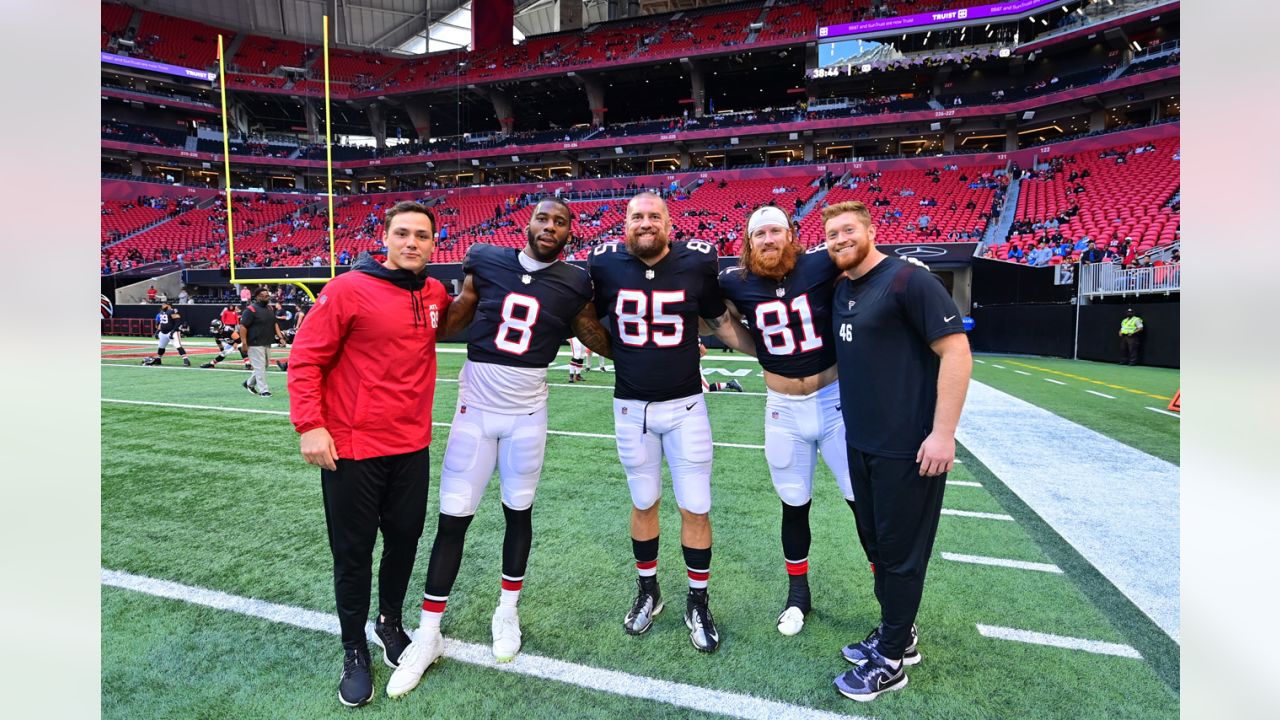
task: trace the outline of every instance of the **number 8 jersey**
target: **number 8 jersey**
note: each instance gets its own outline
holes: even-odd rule
[[[780,281],[746,272],[740,268],[730,268],[721,273],[719,279],[724,298],[733,303],[744,319],[755,343],[759,362],[766,371],[788,378],[802,378],[817,374],[836,364],[836,353],[832,335],[831,310],[836,277],[841,273],[830,258],[824,244],[820,244],[798,256],[794,268]]]
[[[469,247],[463,263],[464,272],[471,275],[478,298],[475,316],[468,329],[467,360],[512,367],[545,368],[554,361],[563,341],[572,335],[571,322],[591,299],[592,288],[590,276],[579,267],[560,261],[532,270],[526,269],[518,257],[520,250],[479,243]]]
[[[622,243],[606,243],[596,247],[590,257],[590,271],[595,290],[595,307],[601,317],[609,316],[612,326],[612,348],[616,369],[615,398],[657,402],[701,394],[698,343],[698,318],[719,318],[726,311],[717,286],[718,260],[714,247],[702,241],[671,243],[669,252],[652,267],[630,254]]]

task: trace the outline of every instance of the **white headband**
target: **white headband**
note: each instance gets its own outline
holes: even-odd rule
[[[748,237],[752,236],[757,228],[771,225],[777,225],[789,231],[790,227],[784,212],[775,206],[763,206],[752,213],[748,222],[747,233]]]

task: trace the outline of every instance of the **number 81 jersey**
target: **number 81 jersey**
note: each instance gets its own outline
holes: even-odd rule
[[[592,298],[591,276],[581,268],[559,261],[537,270],[527,270],[520,264],[519,250],[478,243],[470,247],[463,261],[463,270],[472,276],[478,300],[475,316],[468,329],[468,359],[474,362],[529,368],[546,368],[554,359],[563,341],[572,334],[571,322]]]
[[[615,398],[658,402],[701,394],[698,343],[698,318],[718,318],[726,312],[716,281],[718,259],[713,245],[699,241],[672,243],[666,256],[651,266],[629,253],[622,243],[607,243],[597,246],[590,257],[590,272],[594,283],[596,311],[601,317],[608,316],[612,325],[612,348],[616,370]]]
[[[720,286],[725,298],[734,304],[742,315],[755,343],[759,362],[766,371],[788,378],[803,378],[822,372],[836,363],[836,353],[832,335],[831,310],[836,277],[841,273],[830,258],[824,244],[820,244],[797,256],[795,267],[779,281],[745,272],[740,268],[725,269],[719,276]]]

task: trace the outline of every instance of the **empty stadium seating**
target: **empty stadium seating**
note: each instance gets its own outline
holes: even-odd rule
[[[224,37],[224,44],[229,44],[236,33],[198,22],[151,12],[144,12],[135,41],[140,52],[134,52],[160,61],[186,67],[201,69],[207,68],[216,63],[217,37],[220,32]]]
[[[1120,241],[1131,236],[1137,244],[1137,253],[1143,253],[1156,247],[1170,245],[1178,239],[1180,215],[1169,203],[1179,188],[1179,161],[1172,159],[1180,146],[1177,139],[1154,143],[1155,151],[1134,152],[1142,146],[1126,146],[1062,157],[1062,171],[1022,180],[1015,222],[1037,223],[1059,216],[1075,204],[1079,212],[1055,230],[1072,243],[1087,235],[1097,247],[1105,247],[1114,239]],[[1023,233],[1013,233],[1007,241],[993,246],[992,256],[1009,260],[1008,253],[1013,244],[1027,249],[1054,231],[1042,229]],[[1070,182],[1070,173],[1090,172],[1088,177]],[[1084,188],[1084,192],[1073,192],[1077,185]],[[1078,258],[1080,253],[1073,251],[1072,258]]]
[[[152,224],[166,217],[170,211],[168,208],[155,208],[147,206],[137,206],[134,201],[102,201],[102,216],[101,239],[104,245],[118,237],[123,236]]]
[[[111,39],[120,35],[127,28],[133,13],[133,8],[120,4],[103,2],[101,6],[101,49],[105,49]]]
[[[686,199],[672,199],[669,203],[673,226],[684,233],[686,238],[703,240],[716,244],[722,255],[737,255],[746,223],[752,211],[759,206],[772,203],[792,215],[796,207],[796,201],[806,202],[818,189],[811,185],[815,177],[793,177],[784,179],[771,178],[727,181],[723,188],[714,177],[691,192]],[[735,243],[722,243],[731,229],[739,236]],[[688,215],[694,211],[699,215]]]
[[[311,57],[307,52],[316,53],[321,49],[317,45],[307,46],[295,41],[274,39],[263,36],[248,36],[232,59],[232,67],[241,72],[265,75],[273,73],[282,66],[303,68]]]

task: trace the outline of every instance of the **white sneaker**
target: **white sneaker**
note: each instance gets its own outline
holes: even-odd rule
[[[785,636],[793,636],[799,633],[803,628],[805,619],[804,614],[798,607],[790,606],[785,609],[778,619],[778,631]]]
[[[500,605],[496,609],[492,619],[492,634],[493,638],[492,651],[497,662],[503,663],[512,661],[518,653],[521,647],[521,633],[517,609],[513,607],[505,607]]]
[[[415,688],[430,665],[440,658],[443,652],[443,639],[439,630],[429,631],[420,628],[415,634],[415,638],[401,654],[398,667],[393,673],[387,685],[387,695],[392,698],[403,696]]]

